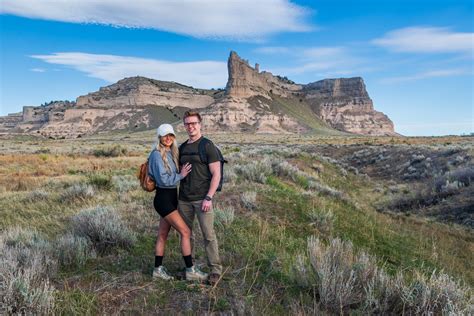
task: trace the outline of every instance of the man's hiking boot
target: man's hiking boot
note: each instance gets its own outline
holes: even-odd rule
[[[201,271],[196,265],[193,266],[189,268],[185,268],[185,272],[186,280],[191,281],[204,281],[208,278],[208,274]]]
[[[160,266],[155,268],[154,268],[152,276],[154,277],[152,278],[160,278],[166,280],[173,280],[174,278],[174,277],[170,275],[164,267],[165,266]]]
[[[210,285],[216,285],[219,281],[221,277],[221,275],[217,273],[211,273],[209,277],[208,281]]]

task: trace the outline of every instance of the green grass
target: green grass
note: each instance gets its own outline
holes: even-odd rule
[[[346,133],[338,131],[330,127],[326,124],[313,112],[308,104],[303,100],[302,102],[298,102],[298,100],[288,99],[277,97],[275,96],[273,99],[274,101],[272,105],[277,111],[281,111],[296,119],[311,128],[313,133],[320,135],[345,135]]]

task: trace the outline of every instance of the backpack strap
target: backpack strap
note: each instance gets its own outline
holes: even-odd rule
[[[182,153],[184,147],[188,142],[188,140],[186,140],[186,141],[182,143],[179,147],[179,158],[178,162],[181,163]]]
[[[157,151],[157,149],[156,148],[152,149],[152,150],[148,156],[147,160],[147,164],[149,160],[154,151]]]
[[[208,160],[206,150],[206,146],[208,143],[212,143],[210,140],[204,137],[203,137],[200,142],[198,146],[198,150],[201,161],[203,163],[207,165],[208,164]]]

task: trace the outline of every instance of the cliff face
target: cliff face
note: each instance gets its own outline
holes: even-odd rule
[[[336,129],[357,134],[372,135],[395,135],[393,123],[385,114],[374,110],[373,103],[368,94],[362,77],[355,78],[327,79],[308,84],[303,87],[303,91],[305,99],[310,105],[314,112],[326,122]]]
[[[301,85],[297,85],[284,80],[277,77],[268,72],[259,72],[259,66],[257,63],[253,69],[246,61],[242,60],[235,52],[231,52],[228,61],[228,71],[229,77],[226,88],[226,94],[231,97],[240,98],[248,98],[254,96],[263,96],[269,98],[273,95],[288,97],[293,92],[301,90]]]
[[[178,106],[192,108],[203,108],[209,106],[215,99],[210,95],[210,90],[198,89],[171,82],[160,81],[141,77],[132,77],[123,79],[114,84],[102,88],[98,91],[87,95],[78,97],[76,102],[78,107],[108,108],[115,107],[141,107],[151,105],[173,108]]]
[[[258,63],[254,68],[232,51],[228,60],[229,76],[225,91],[198,89],[177,83],[162,81],[141,77],[126,78],[92,93],[78,97],[75,103],[65,102],[56,102],[42,107],[24,107],[23,113],[18,113],[0,118],[0,133],[18,132],[39,134],[49,137],[76,137],[105,130],[124,129],[132,130],[153,128],[164,122],[177,122],[186,109],[198,109],[203,114],[205,130],[229,132],[296,133],[312,130],[317,126],[330,131],[334,129],[357,134],[372,135],[395,135],[393,124],[387,116],[375,110],[362,78],[327,79],[304,85],[296,84],[285,77],[275,76],[268,72],[260,72]]]
[[[228,62],[229,78],[226,88],[226,94],[230,97],[241,99],[246,99],[258,96],[262,96],[270,100],[275,96],[303,100],[307,103],[318,117],[332,127],[338,130],[357,134],[372,135],[395,135],[393,123],[387,116],[374,110],[373,103],[367,92],[363,79],[359,77],[355,78],[327,79],[304,85],[296,84],[285,78],[274,76],[268,72],[259,72],[258,64],[253,68],[244,60],[239,57],[235,52],[231,52]]]

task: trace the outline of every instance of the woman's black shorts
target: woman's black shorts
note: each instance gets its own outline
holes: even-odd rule
[[[154,200],[154,206],[159,215],[163,217],[167,216],[169,214],[175,210],[177,210],[178,203],[178,199],[177,188],[157,188],[156,194]]]

